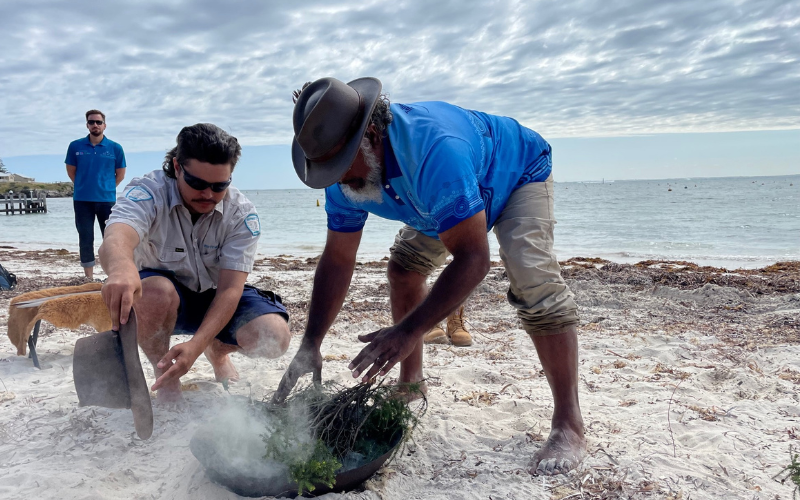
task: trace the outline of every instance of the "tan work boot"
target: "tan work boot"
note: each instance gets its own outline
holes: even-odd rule
[[[426,334],[423,338],[424,343],[429,344],[448,344],[449,342],[448,338],[445,331],[440,327],[442,326],[437,325]]]
[[[470,334],[464,327],[464,306],[461,306],[452,314],[448,317],[446,334],[454,346],[460,346],[460,347],[472,345],[472,338]]]

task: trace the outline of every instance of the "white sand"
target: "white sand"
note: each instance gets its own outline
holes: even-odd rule
[[[569,279],[581,307],[580,393],[590,453],[577,470],[562,477],[533,477],[527,472],[530,459],[548,433],[553,401],[531,342],[504,298],[506,285],[501,268],[495,266],[470,301],[466,318],[476,341],[472,347],[426,346],[426,373],[429,378],[429,411],[406,451],[365,484],[364,491],[325,495],[326,499],[408,499],[725,498],[791,498],[792,486],[771,479],[789,460],[789,445],[800,447],[800,361],[796,319],[800,314],[800,293],[757,295],[738,288],[710,285],[694,290],[626,283],[613,285],[594,279]],[[183,379],[187,404],[179,409],[156,406],[153,438],[143,442],[135,436],[130,411],[78,406],[71,374],[74,340],[94,331],[86,326],[77,332],[43,325],[38,350],[44,369],[34,369],[30,359],[19,357],[7,338],[0,346],[0,499],[224,499],[240,497],[210,482],[187,446],[196,427],[224,407],[229,396],[213,378],[212,368],[203,356]],[[232,357],[243,379],[231,387],[231,395],[270,396],[299,345],[313,273],[311,266],[270,260],[259,264],[250,279],[277,290],[291,307],[295,337],[287,355],[277,360],[254,360],[238,355]],[[322,377],[350,384],[347,363],[362,348],[355,336],[390,324],[383,267],[359,266],[345,307],[322,347],[327,360]],[[0,251],[0,261],[30,286],[56,286],[81,273],[76,256]],[[10,292],[0,292],[0,333],[6,330]],[[779,324],[789,325],[794,338],[769,345]],[[145,361],[145,376],[153,383],[152,369]]]

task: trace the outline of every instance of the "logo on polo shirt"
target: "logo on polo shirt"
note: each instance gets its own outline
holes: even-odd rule
[[[260,222],[258,216],[255,214],[249,214],[245,219],[245,225],[254,237],[260,235]]]
[[[152,195],[145,189],[141,187],[137,186],[132,188],[125,194],[125,198],[129,199],[135,202],[140,202],[154,199],[153,198]]]

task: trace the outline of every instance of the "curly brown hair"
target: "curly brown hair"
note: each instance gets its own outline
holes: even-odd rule
[[[184,127],[177,136],[177,145],[166,154],[162,167],[167,176],[171,178],[176,178],[173,158],[177,158],[179,163],[183,165],[187,160],[191,159],[216,165],[230,164],[233,170],[241,155],[241,148],[237,139],[215,125],[207,123],[200,123],[190,126]]]

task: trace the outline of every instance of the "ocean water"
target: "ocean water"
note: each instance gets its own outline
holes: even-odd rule
[[[577,256],[605,258],[617,262],[634,262],[647,259],[685,260],[727,268],[755,268],[785,260],[800,260],[800,175],[790,176],[716,178],[555,183],[555,250],[560,260]],[[320,255],[327,235],[323,190],[244,190],[257,207],[263,224],[258,253],[269,256],[284,255],[307,257]],[[0,245],[26,249],[64,248],[73,251],[78,249],[71,199],[48,199],[48,214],[0,215]],[[366,224],[359,252],[359,261],[376,260],[388,255],[394,236],[402,224],[371,215]],[[497,241],[490,232],[489,238],[493,259],[499,258]],[[101,239],[96,229],[96,247]]]

